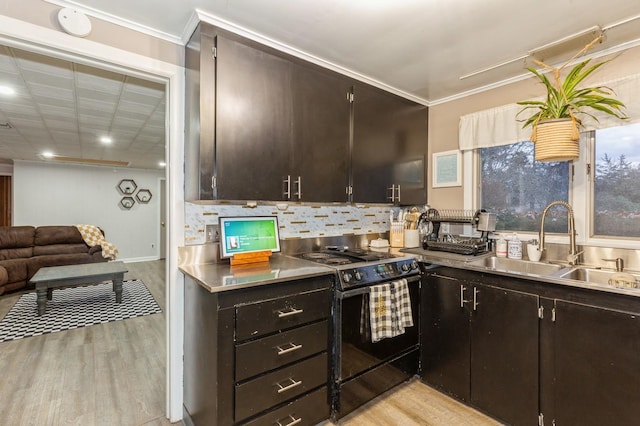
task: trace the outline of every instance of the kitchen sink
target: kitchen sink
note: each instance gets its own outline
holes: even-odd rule
[[[616,287],[636,288],[640,288],[640,275],[629,274],[625,272],[624,274],[635,280],[633,282],[625,280],[615,279],[621,276],[620,275],[613,277],[616,272],[614,271],[590,268],[582,267],[576,267],[556,275],[556,277],[581,281],[593,284],[604,285],[608,285]],[[611,280],[612,276],[615,280]]]
[[[495,270],[540,275],[551,275],[561,270],[564,266],[556,264],[552,264],[525,260],[519,260],[493,256],[489,256],[469,261],[468,264],[471,265],[481,266]]]

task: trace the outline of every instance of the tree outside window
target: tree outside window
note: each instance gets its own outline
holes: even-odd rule
[[[640,237],[640,124],[629,125],[599,130],[595,131],[595,157],[593,234],[601,236]]]
[[[556,200],[568,201],[569,181],[569,162],[543,163],[534,161],[534,144],[530,142],[522,142],[509,145],[480,149],[481,171],[481,208],[496,213],[498,218],[496,229],[504,231],[520,231],[539,232],[542,211],[549,203]],[[547,216],[545,227],[549,232],[567,232],[567,213],[565,209],[552,209]]]

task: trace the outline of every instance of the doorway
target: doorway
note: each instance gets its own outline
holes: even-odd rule
[[[167,205],[176,206],[184,206],[184,192],[183,187],[184,173],[182,169],[184,145],[184,108],[181,100],[184,96],[184,71],[182,67],[153,58],[153,52],[148,56],[143,56],[89,40],[71,37],[56,30],[38,26],[0,15],[0,44],[16,47],[85,64],[128,73],[156,81],[165,85],[167,94],[166,110],[169,124],[166,129],[166,163],[172,165],[166,170],[167,193]],[[183,278],[178,271],[177,260],[178,247],[184,244],[184,209],[167,209],[166,233],[167,237],[167,256],[165,274],[166,285],[167,347],[166,353],[167,365],[167,415],[171,421],[179,421],[182,416],[182,366],[181,359],[183,290],[181,286]]]
[[[12,200],[12,181],[11,176],[0,176],[0,226],[11,226],[12,222],[11,218]]]

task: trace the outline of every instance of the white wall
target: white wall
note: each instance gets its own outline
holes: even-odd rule
[[[38,226],[45,225],[59,225],[90,224],[98,226],[104,230],[107,240],[115,245],[119,251],[119,259],[132,261],[158,259],[159,255],[159,178],[164,176],[164,171],[148,171],[144,170],[48,163],[16,161],[14,165],[13,182],[14,199],[13,210],[13,224]],[[148,204],[136,204],[129,210],[123,209],[119,203],[123,195],[118,191],[117,186],[121,179],[134,179],[138,189],[149,189],[153,196]]]

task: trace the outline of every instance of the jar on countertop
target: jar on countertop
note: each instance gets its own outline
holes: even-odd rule
[[[496,243],[496,256],[499,257],[506,257],[507,255],[507,242],[502,235],[499,235],[499,238]]]
[[[511,238],[508,242],[507,254],[508,258],[515,259],[522,259],[522,241],[518,237],[516,233],[514,233]]]

